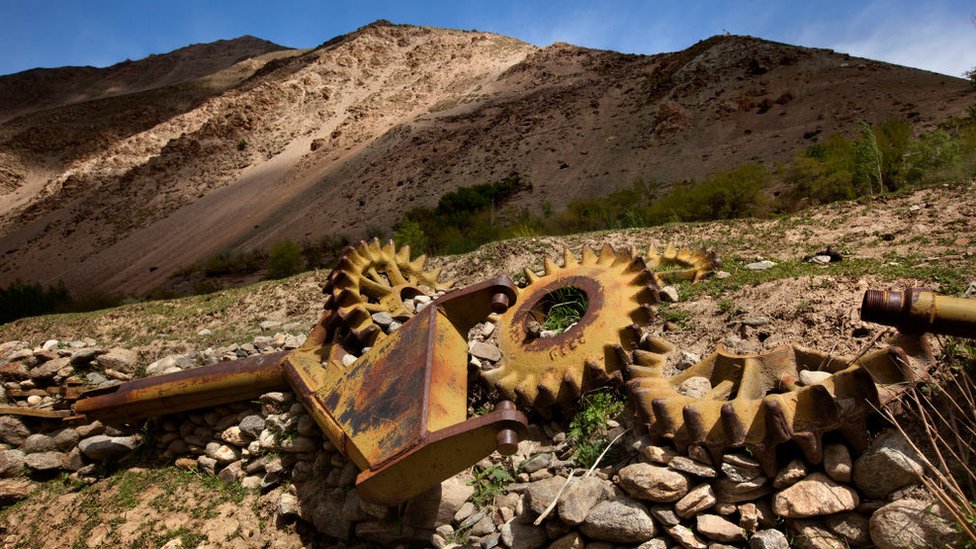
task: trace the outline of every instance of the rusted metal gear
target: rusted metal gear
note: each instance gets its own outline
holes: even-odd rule
[[[546,259],[544,275],[540,276],[528,269],[524,272],[530,284],[518,290],[518,305],[498,317],[496,333],[502,357],[495,368],[482,372],[484,378],[498,389],[503,396],[539,410],[545,410],[554,404],[575,402],[585,390],[605,384],[613,378],[622,380],[620,369],[624,363],[615,351],[617,347],[629,351],[636,348],[642,334],[641,328],[655,316],[652,306],[658,302],[658,287],[653,274],[642,258],[629,251],[618,251],[606,244],[599,253],[585,246],[580,261],[568,250],[564,250],[564,263],[561,267]],[[552,337],[539,337],[538,324],[542,323],[551,304],[553,291],[569,287],[581,290],[587,297],[587,309],[575,325]]]
[[[679,374],[667,378],[665,370],[670,344],[658,339],[631,354],[634,362],[627,366],[628,388],[640,414],[654,433],[673,440],[682,451],[690,445],[699,445],[707,449],[718,464],[722,453],[731,448],[748,448],[769,476],[777,470],[776,446],[788,442],[796,443],[810,463],[822,462],[822,437],[826,432],[836,431],[858,450],[867,441],[867,416],[894,398],[908,383],[923,378],[934,360],[928,343],[920,337],[900,335],[889,341],[887,348],[866,353],[855,361],[798,346],[783,345],[760,355],[735,355],[719,346],[716,352]],[[681,385],[694,377],[708,378],[711,389],[699,396],[693,396]],[[829,372],[830,376],[807,385],[799,381],[804,370]]]
[[[412,317],[415,311],[404,306],[404,301],[441,290],[449,289],[454,282],[439,282],[440,268],[425,272],[424,267],[426,256],[422,255],[412,261],[410,247],[406,245],[398,248],[391,239],[384,244],[375,238],[370,241],[362,241],[346,250],[329,276],[324,291],[326,312],[334,312],[334,319],[329,325],[330,334],[328,340],[341,343],[349,349],[368,347],[387,336],[374,322],[371,315],[384,311],[401,323]]]
[[[702,248],[694,250],[686,247],[677,248],[672,244],[668,244],[663,251],[659,253],[657,247],[652,244],[645,255],[646,264],[655,274],[657,281],[660,285],[682,281],[697,282],[709,275],[721,265],[720,261],[715,252]]]

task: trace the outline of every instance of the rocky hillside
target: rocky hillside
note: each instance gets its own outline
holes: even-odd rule
[[[18,278],[48,284],[62,279],[75,294],[94,289],[137,294],[158,286],[172,274],[223,249],[264,249],[281,236],[299,240],[340,233],[359,238],[371,228],[386,230],[407,208],[433,204],[446,191],[519,173],[533,185],[513,206],[537,209],[545,201],[559,208],[573,197],[600,194],[643,179],[680,180],[751,161],[771,163],[788,159],[792,151],[833,133],[851,131],[859,118],[875,123],[896,115],[909,118],[919,131],[965,111],[973,96],[966,81],[835,53],[735,36],[713,37],[680,52],[640,56],[554,44],[543,49],[493,34],[376,23],[332,40],[309,52],[273,52],[179,84],[176,79],[198,75],[190,69],[147,90],[143,78],[131,79],[132,93],[82,101],[21,116],[0,124],[0,285]],[[0,112],[27,112],[29,105],[3,104]],[[140,69],[149,59],[106,70]]]
[[[763,473],[755,456],[737,448],[717,462],[694,446],[684,450],[646,431],[631,404],[605,408],[583,440],[567,413],[545,419],[533,414],[528,436],[510,458],[496,454],[399,509],[364,503],[352,486],[357,470],[325,438],[290,392],[271,392],[251,401],[164,417],[141,426],[119,429],[96,422],[67,425],[34,417],[0,416],[0,504],[19,503],[0,511],[0,539],[9,546],[264,547],[463,547],[550,548],[615,547],[778,548],[962,546],[954,525],[919,482],[925,459],[885,422],[872,422],[870,432],[857,441],[827,433],[822,461],[809,460],[794,445],[780,445],[776,474]],[[866,348],[884,349],[875,338],[885,328],[860,321],[856,313],[865,288],[929,286],[948,294],[976,293],[976,258],[971,240],[976,231],[976,181],[894,196],[832,205],[771,220],[740,220],[493,243],[465,256],[431,260],[461,286],[501,273],[517,275],[525,267],[539,272],[545,259],[559,261],[561,250],[609,244],[641,250],[664,242],[705,243],[719,253],[723,271],[701,282],[677,284],[646,332],[674,343],[669,372],[680,372],[721,344],[738,353],[759,353],[790,343],[849,357]],[[244,288],[170,301],[137,303],[106,311],[22,319],[0,327],[0,375],[3,405],[44,410],[66,404],[56,387],[105,386],[136,377],[198,368],[224,360],[297,347],[320,312],[323,271]],[[617,448],[587,477],[581,449],[586,442],[603,444],[619,435]],[[471,370],[471,407],[486,405],[476,370]],[[824,263],[806,260],[829,246],[843,257]],[[944,354],[933,370],[937,378],[951,371]],[[491,343],[484,325],[471,333],[472,340]],[[825,373],[806,370],[803,385]],[[559,494],[571,472],[576,481]],[[763,259],[766,269],[749,266]]]

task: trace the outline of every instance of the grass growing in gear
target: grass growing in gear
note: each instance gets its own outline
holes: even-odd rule
[[[550,330],[561,333],[581,319],[588,309],[588,301],[585,291],[572,286],[567,286],[550,291],[543,305],[546,307],[545,318],[542,324],[543,329]]]
[[[588,394],[582,397],[579,410],[574,417],[571,423],[567,438],[575,450],[574,459],[577,465],[584,468],[589,468],[596,460],[607,445],[606,430],[607,422],[621,413],[625,405],[621,397],[612,392],[602,391]],[[614,449],[611,449],[608,457],[612,463]]]

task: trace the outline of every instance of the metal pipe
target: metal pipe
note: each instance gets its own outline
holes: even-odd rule
[[[922,333],[927,332],[976,339],[976,299],[959,298],[939,295],[932,290],[919,288],[910,288],[902,291],[876,290],[867,290],[864,295],[861,307],[861,319],[867,322],[872,322],[897,327],[899,331],[906,333]]]

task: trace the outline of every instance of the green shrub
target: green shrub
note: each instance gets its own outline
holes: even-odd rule
[[[270,279],[278,279],[288,277],[303,271],[305,264],[301,247],[295,242],[289,239],[277,240],[273,245],[268,256],[268,266],[265,274],[265,278]]]
[[[621,398],[610,392],[602,391],[585,395],[580,402],[580,408],[572,420],[568,434],[567,439],[574,448],[574,459],[577,465],[586,468],[591,467],[596,461],[608,443],[606,436],[606,427],[607,421],[619,415],[624,409],[624,403]],[[612,452],[608,452],[611,460],[615,458]]]
[[[420,224],[410,219],[405,219],[399,225],[394,234],[394,239],[399,246],[409,245],[414,256],[427,252],[428,240]]]
[[[203,264],[203,270],[205,275],[211,277],[217,276],[238,275],[250,274],[256,272],[262,267],[264,260],[263,255],[258,251],[254,250],[246,252],[234,252],[230,250],[223,250],[206,259]]]
[[[0,288],[0,324],[12,321],[23,317],[40,315],[66,309],[72,303],[72,299],[62,280],[54,285],[50,285],[46,288],[38,283],[26,283],[18,279],[5,288]]]

